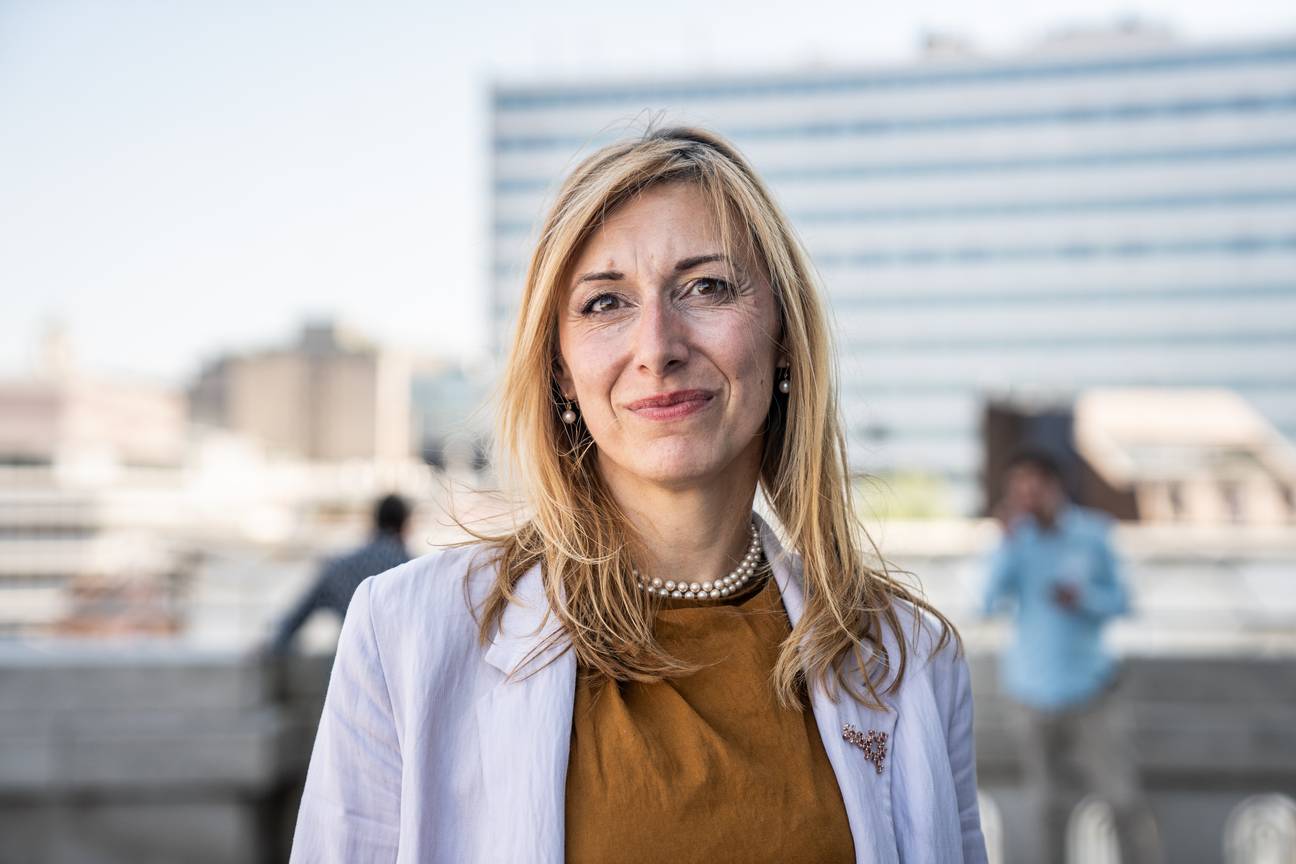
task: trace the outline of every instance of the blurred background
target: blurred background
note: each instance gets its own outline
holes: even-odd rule
[[[628,7],[561,0],[547,4],[0,2],[0,838],[0,862],[268,862],[284,860],[339,620],[315,614],[285,657],[266,654],[277,625],[326,562],[367,540],[374,500],[398,492],[415,505],[405,542],[414,556],[461,535],[446,511],[472,516],[491,484],[489,398],[516,311],[524,263],[545,204],[582,153],[653,123],[697,122],[733,138],[768,181],[818,265],[838,328],[842,400],[865,518],[886,556],[913,573],[962,630],[973,662],[982,807],[992,862],[1023,862],[1021,771],[992,661],[1011,625],[979,615],[1005,460],[1024,441],[1061,453],[1071,496],[1118,519],[1115,540],[1136,607],[1109,635],[1127,668],[1136,754],[1171,861],[1296,862],[1296,12],[1267,2],[935,2],[880,5],[810,0],[766,14],[729,0]],[[1068,833],[1071,861],[1118,861],[1103,801],[1078,801]]]

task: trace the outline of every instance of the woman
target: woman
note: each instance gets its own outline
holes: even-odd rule
[[[976,796],[968,673],[948,621],[865,558],[853,512],[824,311],[805,255],[761,182],[734,148],[708,132],[675,128],[607,147],[577,166],[557,196],[531,261],[501,397],[499,466],[526,495],[527,518],[504,536],[423,557],[363,583],[348,612],[300,809],[293,858],[301,862],[984,861]],[[759,485],[789,545],[751,511]]]

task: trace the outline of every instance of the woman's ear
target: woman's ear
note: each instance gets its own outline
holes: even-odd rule
[[[552,371],[562,397],[565,401],[574,401],[575,389],[569,373],[560,356],[555,356]]]

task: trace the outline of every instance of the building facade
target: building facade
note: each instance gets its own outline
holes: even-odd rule
[[[822,277],[838,327],[840,380],[854,469],[873,475],[915,474],[937,480],[948,512],[969,513],[979,508],[980,428],[987,399],[1024,394],[1072,400],[1091,387],[1220,387],[1236,392],[1288,438],[1296,438],[1296,39],[1190,45],[1138,28],[1083,38],[1060,38],[1011,58],[942,53],[901,66],[673,80],[496,85],[493,94],[493,315],[497,345],[506,343],[537,222],[561,178],[584,152],[654,124],[698,123],[730,137],[752,160],[801,234]]]
[[[326,462],[348,460],[405,460],[413,454],[410,400],[411,364],[401,353],[380,348],[331,322],[305,325],[296,344],[245,354],[229,354],[208,362],[190,389],[190,412],[194,422],[230,430],[258,442],[270,453]]]

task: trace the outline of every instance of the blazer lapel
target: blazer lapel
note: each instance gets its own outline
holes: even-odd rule
[[[517,602],[510,603],[503,614],[499,628],[484,658],[505,676],[476,703],[476,715],[485,783],[484,844],[482,861],[529,861],[561,864],[564,858],[565,786],[569,754],[576,670],[575,658],[564,638],[520,669],[519,663],[560,628],[546,599],[539,564],[526,573],[516,586]]]
[[[891,779],[893,772],[890,756],[895,750],[894,741],[897,713],[891,704],[886,711],[869,709],[842,692],[835,704],[818,683],[811,695],[812,707],[824,747],[838,782],[853,838],[857,864],[891,864],[899,861],[892,812]],[[771,528],[757,516],[764,549],[791,623],[794,627],[803,613],[805,602],[800,559],[784,551]],[[888,757],[879,773],[875,764],[867,759],[864,750],[843,738],[843,728],[847,723],[866,735],[870,731],[886,734]]]

